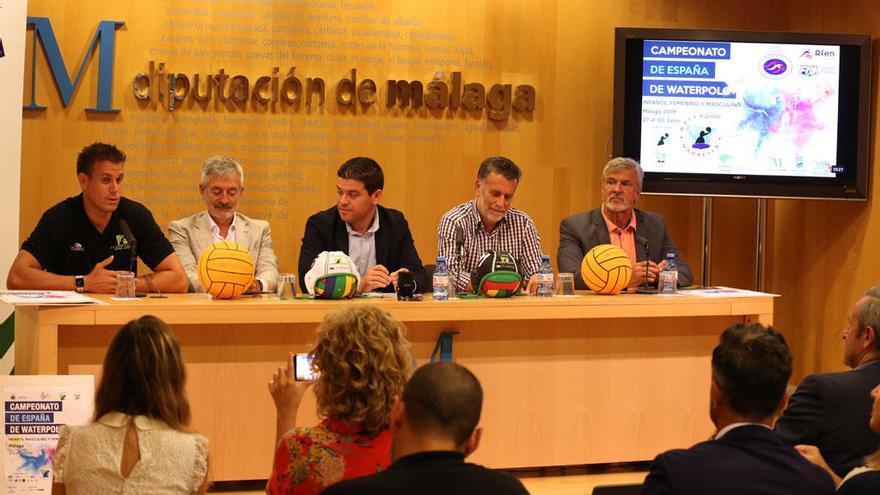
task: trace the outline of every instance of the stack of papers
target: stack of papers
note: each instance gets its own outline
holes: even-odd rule
[[[97,304],[100,302],[89,296],[72,291],[51,291],[29,290],[13,290],[9,291],[0,291],[0,301],[14,305],[66,305],[89,304]]]

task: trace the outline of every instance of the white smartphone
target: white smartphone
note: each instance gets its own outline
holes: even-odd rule
[[[294,373],[296,381],[312,381],[318,378],[318,374],[313,370],[312,363],[312,359],[308,353],[296,353],[293,358]]]

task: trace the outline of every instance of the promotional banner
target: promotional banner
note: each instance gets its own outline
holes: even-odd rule
[[[61,427],[65,425],[78,425],[88,423],[93,412],[94,379],[93,375],[69,376],[26,376],[0,377],[0,393],[2,393],[3,421],[0,468],[1,492],[5,494],[50,494],[56,447]]]
[[[0,0],[0,87],[5,89],[0,94],[0,136],[4,144],[0,149],[0,174],[4,179],[0,184],[0,211],[5,212],[0,217],[0,231],[13,234],[19,230],[19,191],[20,185],[22,114],[21,101],[23,86],[27,0]],[[0,302],[0,374],[5,375],[12,373],[14,366],[14,329],[13,306]],[[18,235],[4,235],[0,241],[0,285],[5,289],[8,269],[18,250]]]

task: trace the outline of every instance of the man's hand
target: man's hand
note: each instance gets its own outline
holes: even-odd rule
[[[382,265],[375,265],[367,270],[365,274],[361,278],[358,290],[359,293],[369,292],[377,288],[385,288],[392,280],[387,268]]]
[[[834,479],[836,486],[840,485],[842,480],[830,467],[825,460],[816,446],[800,444],[794,447],[796,451],[802,455],[805,459],[826,471]]]
[[[537,275],[532,275],[526,284],[522,285],[520,290],[533,295],[537,293],[538,280]]]
[[[116,276],[118,271],[104,269],[113,261],[113,255],[97,263],[91,272],[84,276],[84,288],[86,292],[101,293],[114,293],[116,288]]]
[[[398,281],[398,276],[400,272],[408,272],[410,271],[406,268],[401,268],[391,273],[390,273],[389,277],[391,282],[394,286],[395,290],[397,289]]]
[[[254,279],[251,284],[249,288],[245,291],[245,294],[257,294],[261,292],[262,292],[262,284],[256,279]]]
[[[628,287],[637,287],[644,284],[646,279],[648,283],[653,283],[657,281],[658,275],[665,263],[665,260],[659,265],[649,260],[634,263],[633,272]]]

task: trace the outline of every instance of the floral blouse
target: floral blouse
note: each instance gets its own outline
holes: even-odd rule
[[[278,443],[274,457],[273,469],[267,483],[266,492],[271,495],[282,494],[308,495],[320,493],[328,486],[341,480],[368,475],[385,469],[390,463],[391,434],[388,428],[376,433],[367,434],[356,428],[348,427],[343,420],[328,418],[312,428],[295,428],[286,433]]]

